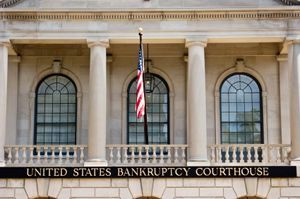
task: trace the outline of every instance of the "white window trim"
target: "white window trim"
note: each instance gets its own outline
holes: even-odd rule
[[[236,73],[244,73],[248,74],[252,76],[257,80],[261,87],[263,108],[263,130],[264,144],[268,144],[268,130],[267,109],[267,92],[266,85],[262,77],[258,72],[253,69],[246,66],[243,60],[237,60],[236,65],[228,69],[221,73],[216,82],[214,91],[215,105],[215,133],[216,131],[215,137],[216,141],[215,139],[216,144],[221,144],[221,140],[220,135],[221,131],[220,126],[220,87],[223,81],[230,75]]]

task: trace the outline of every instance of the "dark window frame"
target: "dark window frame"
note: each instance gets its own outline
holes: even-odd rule
[[[74,122],[68,122],[70,121],[65,122],[69,124],[73,123],[74,131],[70,133],[74,134],[74,142],[69,142],[68,137],[66,142],[61,142],[60,140],[61,132],[57,133],[59,137],[59,141],[60,142],[56,143],[51,140],[51,143],[46,143],[45,140],[46,133],[44,131],[44,138],[43,145],[76,145],[77,141],[77,113],[77,108],[78,104],[77,99],[77,91],[78,93],[77,87],[74,81],[68,76],[64,74],[58,73],[54,73],[49,75],[48,75],[41,79],[37,85],[36,87],[35,94],[35,99],[34,120],[34,136],[33,141],[34,145],[38,144],[42,144],[37,141],[37,137],[38,113],[38,105],[41,104],[48,104],[46,103],[39,103],[38,100],[38,96],[44,94],[45,96],[45,92],[43,93],[39,93],[40,86],[49,78],[53,77],[53,76],[66,78],[69,81],[65,86],[70,82],[73,86],[76,92],[71,94],[75,96],[75,101],[72,103],[68,102],[67,105],[73,104],[75,105],[73,115],[75,117]],[[52,113],[50,114],[53,114],[53,100],[52,103]],[[60,126],[61,122],[60,121],[56,123]],[[53,131],[50,133],[52,138],[53,135]],[[60,107],[60,112],[55,114],[61,114],[61,109]],[[69,132],[67,130],[67,137],[69,136]],[[48,123],[52,125],[55,124],[53,123],[55,122]],[[69,114],[70,112],[68,112],[64,114]],[[44,114],[47,114],[45,110]],[[68,110],[69,111],[69,108],[67,108]],[[71,93],[67,94],[70,95],[70,94]],[[45,120],[44,123],[46,123]],[[69,96],[68,99],[69,101]],[[61,100],[60,103],[61,105]]]
[[[161,102],[158,104],[167,104],[167,114],[167,121],[165,122],[149,122],[148,120],[148,128],[149,144],[153,144],[150,139],[151,135],[153,132],[149,131],[151,123],[158,123],[158,124],[162,123],[166,123],[167,125],[167,141],[166,143],[160,142],[162,143],[153,143],[156,144],[170,144],[170,100],[169,87],[167,82],[160,75],[153,73],[150,74],[162,82],[166,89],[166,93],[159,93],[165,95],[167,95],[167,103],[161,103]],[[126,143],[129,144],[145,144],[143,143],[137,143],[137,140],[135,143],[131,143],[129,139],[130,137],[130,123],[135,123],[137,129],[137,124],[139,122],[130,122],[130,113],[137,113],[135,112],[130,112],[130,105],[136,104],[135,103],[135,99],[132,103],[132,101],[130,101],[130,96],[136,94],[134,93],[130,93],[131,88],[137,80],[137,76],[130,81],[130,82],[127,88],[127,104],[126,102],[127,108],[127,134],[127,138]],[[148,118],[151,113],[153,113],[154,112],[149,112],[149,110],[147,110]],[[146,103],[148,107],[149,101],[148,103],[146,98]],[[149,92],[146,92],[146,96],[149,95]],[[136,133],[136,138],[137,136],[137,130],[136,131],[132,133]],[[158,113],[161,114],[161,112]],[[161,132],[158,133],[161,134]]]
[[[263,106],[262,87],[258,80],[252,75],[248,73],[240,72],[236,72],[238,73],[233,73],[229,75],[225,78],[224,79],[220,85],[219,89],[220,99],[219,103],[220,109],[219,108],[220,128],[220,138],[221,144],[263,144],[264,142],[264,118],[263,111],[264,113]],[[245,76],[251,79],[251,82],[247,85],[249,85],[253,82],[255,82],[259,90],[259,102],[254,102],[252,95],[254,93],[258,93],[256,92],[251,92],[251,102],[245,102],[245,96],[243,101],[244,107],[244,119],[239,121],[237,119],[233,122],[230,121],[230,107],[228,107],[229,121],[223,121],[222,118],[222,113],[226,113],[226,111],[223,112],[222,101],[224,104],[222,97],[222,89],[224,85],[224,83],[232,77],[235,76],[239,76],[239,81],[238,81],[231,83],[231,87],[234,83],[241,82],[240,76],[241,78],[241,75]],[[222,124],[225,123],[236,123],[238,126],[238,123],[249,123],[253,124],[258,123],[260,124],[260,143],[255,143],[254,136],[255,133],[253,129],[249,134],[251,133],[253,142],[248,142],[246,134],[245,137],[245,143],[240,143],[238,137],[240,133],[237,129],[236,133],[237,135],[236,142],[234,143],[230,141],[230,137],[228,139],[228,141],[223,141],[223,136]],[[260,115],[259,121],[255,121],[253,118],[253,110],[251,111],[252,115],[252,121],[250,122],[245,120],[246,112],[246,103],[251,103],[253,106],[253,103],[259,103],[259,117]],[[237,94],[235,94],[236,96],[236,102],[230,102],[230,96],[229,98],[230,93],[228,88],[228,91],[224,94],[228,94],[228,104],[232,103],[236,103],[236,109],[235,113],[238,113],[237,109],[238,105]],[[230,136],[231,131],[229,130],[228,132]],[[230,124],[229,127],[230,129]]]

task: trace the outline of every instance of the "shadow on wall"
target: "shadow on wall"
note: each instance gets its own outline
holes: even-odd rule
[[[253,196],[249,197],[241,197],[237,199],[265,199],[263,198]]]

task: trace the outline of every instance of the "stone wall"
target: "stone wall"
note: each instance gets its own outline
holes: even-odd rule
[[[287,179],[279,178],[204,178],[199,179],[185,178],[156,178],[114,179],[0,179],[0,198],[10,198],[23,199],[41,197],[50,197],[59,199],[80,198],[103,198],[128,199],[153,196],[153,197],[166,199],[181,198],[233,199],[244,197],[251,197],[255,196],[260,198],[277,199],[292,199],[299,198],[300,194],[300,178],[294,178]]]

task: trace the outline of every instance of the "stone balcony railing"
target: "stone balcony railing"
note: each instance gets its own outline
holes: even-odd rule
[[[7,166],[72,166],[83,166],[84,161],[87,159],[87,145],[11,145],[9,146],[5,146],[5,158]],[[110,166],[129,166],[127,165],[135,166],[149,164],[153,166],[164,165],[171,165],[184,166],[186,163],[186,155],[187,145],[120,145],[107,145],[107,158]]]
[[[82,166],[86,158],[87,150],[87,145],[10,145],[5,147],[5,157],[7,166]]]
[[[213,145],[209,147],[210,157],[210,161],[211,165],[270,165],[289,165],[289,154],[291,150],[290,145],[278,144],[221,144],[217,145]]]
[[[84,162],[88,159],[87,154],[87,145],[10,145],[5,147],[5,158],[7,166],[83,166]],[[289,154],[291,149],[290,145],[276,144],[222,144],[218,145],[213,145],[209,146],[209,158],[210,164],[214,166],[235,165],[289,165]],[[107,159],[109,166],[141,166],[145,165],[158,166],[185,166],[187,161],[187,145],[134,145],[112,144],[106,146]]]
[[[134,165],[134,166],[151,164],[149,165],[153,166],[163,165],[176,166],[182,166],[186,165],[186,161],[187,145],[107,145],[107,149],[109,150],[109,165],[123,166],[126,165]]]

